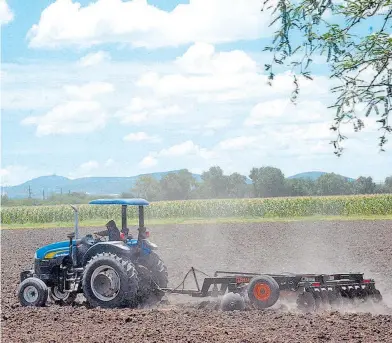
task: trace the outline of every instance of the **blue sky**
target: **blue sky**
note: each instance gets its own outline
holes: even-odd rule
[[[333,171],[352,177],[365,175],[381,181],[391,173],[392,145],[386,153],[378,153],[377,126],[374,119],[367,119],[364,132],[354,133],[350,126],[343,128],[348,138],[344,155],[339,159],[334,156],[330,140],[335,137],[329,129],[335,114],[326,108],[334,101],[329,91],[332,84],[326,73],[328,69],[320,59],[314,70],[317,74],[313,82],[304,81],[299,104],[296,109],[287,102],[292,86],[292,77],[283,69],[278,75],[273,88],[267,86],[263,66],[270,61],[270,56],[261,50],[269,43],[272,31],[268,26],[270,17],[259,12],[260,1],[216,0],[169,1],[155,0],[38,1],[0,0],[0,13],[2,36],[1,63],[2,100],[2,133],[1,180],[3,185],[14,185],[40,175],[55,174],[73,178],[87,176],[125,176],[184,168],[197,173],[219,164],[227,173],[237,171],[248,175],[250,168],[271,165],[281,168],[286,176],[309,170]]]

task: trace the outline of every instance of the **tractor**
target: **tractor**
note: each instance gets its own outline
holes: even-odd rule
[[[157,246],[149,240],[149,233],[144,224],[144,209],[149,203],[143,199],[97,199],[89,204],[106,205],[122,205],[122,232],[126,234],[118,240],[104,241],[89,234],[79,239],[78,220],[78,209],[72,205],[75,216],[75,231],[68,235],[69,241],[56,242],[42,247],[36,250],[34,268],[20,272],[21,283],[18,288],[18,296],[22,306],[44,306],[49,296],[54,302],[62,304],[72,304],[79,293],[83,293],[91,307],[113,308],[118,307],[135,307],[160,303],[165,294],[183,294],[195,297],[221,297],[221,310],[245,310],[245,302],[258,309],[265,309],[271,307],[280,299],[296,299],[298,309],[312,312],[321,308],[333,308],[347,303],[368,302],[379,303],[384,298],[376,287],[374,279],[365,278],[363,273],[354,272],[330,274],[320,273],[315,274],[273,273],[249,273],[241,271],[216,271],[213,277],[201,272],[206,276],[201,286],[196,274],[197,269],[192,266],[178,287],[168,289],[168,274],[166,266],[156,252]],[[127,219],[127,209],[130,205],[139,207],[138,239],[128,236]],[[185,281],[192,274],[197,289],[185,289]]]
[[[152,305],[160,302],[165,293],[160,289],[168,287],[168,274],[166,266],[156,252],[157,245],[149,241],[149,233],[144,224],[144,207],[150,204],[144,199],[98,199],[88,202],[93,205],[121,205],[122,231],[128,233],[116,241],[108,241],[101,237],[94,237],[90,234],[79,238],[79,227],[78,209],[71,205],[74,212],[75,223],[73,232],[67,235],[68,240],[53,243],[42,247],[36,250],[34,260],[34,266],[30,269],[21,272],[18,290],[18,297],[22,306],[45,306],[49,296],[53,302],[61,304],[72,304],[79,293],[82,293],[91,307],[111,308],[118,307],[130,307],[135,308],[142,305]],[[137,239],[128,234],[129,230],[127,226],[127,206],[137,206],[139,221]]]

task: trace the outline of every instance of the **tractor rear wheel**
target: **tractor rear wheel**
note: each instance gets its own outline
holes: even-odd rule
[[[160,257],[153,250],[150,254],[140,257],[137,261],[137,265],[139,269],[140,280],[140,284],[139,293],[140,301],[146,304],[151,305],[155,304],[161,301],[165,293],[159,289],[168,287],[168,272],[166,266]]]
[[[131,261],[124,259],[113,253],[101,253],[92,257],[86,265],[83,275],[83,279],[82,283],[84,295],[92,307],[113,308],[127,306],[135,301],[138,289],[138,275],[136,270]]]
[[[279,298],[280,294],[280,289],[278,283],[272,277],[265,275],[261,275],[253,278],[250,282],[247,288],[248,297],[250,301],[256,308],[261,309],[269,308],[275,304]]]
[[[21,282],[18,288],[18,297],[20,302],[22,306],[30,306],[41,307],[45,305],[47,301],[48,297],[48,289],[46,285],[42,280],[35,277],[30,277]]]

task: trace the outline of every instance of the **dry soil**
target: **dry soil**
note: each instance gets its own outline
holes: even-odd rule
[[[345,222],[301,222],[279,223],[157,226],[151,229],[151,240],[159,245],[159,253],[168,267],[171,286],[177,286],[191,266],[211,275],[216,270],[228,269],[238,271],[274,273],[287,272],[309,273],[350,272],[364,272],[366,276],[373,277],[384,297],[384,304],[377,306],[365,306],[311,314],[302,314],[287,304],[278,303],[274,308],[262,311],[250,310],[238,312],[223,312],[210,306],[200,306],[200,300],[184,296],[168,295],[169,305],[151,309],[116,309],[112,310],[90,309],[83,306],[83,296],[78,299],[79,305],[63,307],[49,303],[45,308],[25,308],[20,306],[16,294],[20,271],[32,263],[35,249],[45,244],[66,239],[66,235],[71,229],[2,230],[1,234],[2,342],[244,342],[392,342],[392,221],[365,221]],[[94,232],[97,228],[81,229],[82,234]]]

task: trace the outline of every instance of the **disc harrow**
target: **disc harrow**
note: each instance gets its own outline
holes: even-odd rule
[[[338,309],[347,305],[355,305],[368,302],[378,303],[382,301],[382,295],[375,285],[374,279],[365,278],[363,273],[314,274],[295,274],[291,273],[279,274],[266,274],[220,271],[216,271],[212,277],[191,267],[181,284],[175,288],[167,288],[161,289],[167,293],[185,294],[195,297],[221,297],[222,310],[241,310],[245,308],[245,303],[256,309],[263,309],[271,307],[279,300],[294,300],[298,309],[305,312],[312,312],[320,310]],[[185,282],[189,275],[193,275],[197,289],[184,289]],[[196,271],[206,276],[201,287],[196,275]],[[242,297],[241,301],[238,296]]]

